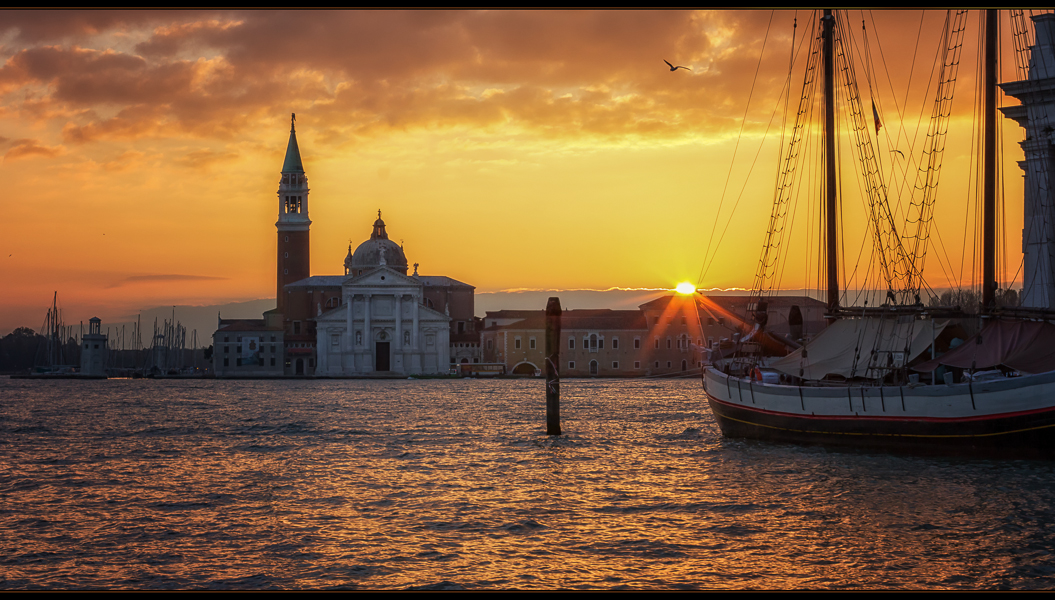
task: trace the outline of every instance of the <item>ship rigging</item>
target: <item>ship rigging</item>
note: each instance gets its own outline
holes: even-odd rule
[[[924,282],[923,269],[934,224],[934,208],[952,114],[952,102],[967,20],[967,11],[948,11],[942,36],[941,62],[931,118],[911,198],[903,209],[893,209],[866,115],[872,114],[877,135],[881,125],[874,97],[870,112],[864,109],[851,54],[849,21],[841,14],[826,10],[817,23],[798,108],[784,146],[769,227],[754,280],[751,305],[744,321],[750,324],[731,354],[714,356],[702,379],[711,407],[725,435],[785,441],[915,449],[1041,450],[1055,454],[1055,326],[1041,320],[1055,317],[1052,306],[1016,307],[1013,295],[1001,294],[997,270],[998,227],[997,120],[997,10],[984,11],[984,95],[981,139],[980,300],[977,306],[924,307],[921,296],[940,297]],[[760,350],[780,345],[766,333],[768,300],[777,293],[787,258],[784,248],[790,229],[809,137],[814,93],[819,86],[823,96],[823,174],[821,186],[820,280],[826,282],[828,328],[784,357],[765,357]],[[857,169],[874,259],[867,271],[876,275],[883,300],[853,305],[840,285],[840,213],[838,123],[848,130]],[[1038,32],[1025,75],[1029,91],[1042,84],[1055,25],[1054,15],[1034,16]],[[1051,191],[1027,172],[1027,186],[1033,184],[1033,201],[1051,211]],[[1027,139],[1036,143],[1038,113],[1033,110],[1008,114],[1027,127]],[[937,357],[947,327],[969,340]],[[1019,49],[1027,48],[1023,13],[1011,14]],[[847,116],[836,120],[836,97],[841,97]],[[1027,322],[1024,315],[1041,319]]]

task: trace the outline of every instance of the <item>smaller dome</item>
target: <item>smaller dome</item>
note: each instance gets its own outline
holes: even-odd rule
[[[360,244],[352,254],[349,246],[350,255],[345,259],[345,266],[348,274],[357,275],[361,271],[382,266],[407,274],[408,263],[402,248],[388,238],[384,222],[381,218],[381,214],[378,210],[378,218],[373,225],[373,229],[370,239]]]

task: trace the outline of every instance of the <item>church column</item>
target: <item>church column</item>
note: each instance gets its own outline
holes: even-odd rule
[[[364,310],[364,320],[363,343],[364,346],[369,352],[370,348],[370,344],[372,340],[371,329],[371,294],[363,294],[365,303]]]
[[[402,294],[396,294],[395,301],[395,336],[396,340],[395,347],[396,350],[402,350]]]
[[[349,294],[346,298],[346,341],[344,345],[345,350],[348,351],[354,350],[354,340],[353,319],[354,311],[353,307],[354,303],[354,294]]]
[[[415,296],[415,300],[413,310],[413,329],[411,333],[412,347],[416,351],[418,348],[419,342],[418,340],[420,328],[419,327],[419,310],[421,303],[419,298]]]

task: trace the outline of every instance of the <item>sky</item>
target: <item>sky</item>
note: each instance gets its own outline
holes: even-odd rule
[[[811,35],[813,12],[737,11],[5,11],[0,30],[0,167],[8,192],[0,200],[0,333],[24,325],[37,328],[56,290],[70,320],[119,319],[154,306],[218,304],[274,296],[278,181],[292,112],[309,182],[312,274],[340,274],[347,249],[368,238],[377,210],[422,274],[443,274],[474,285],[478,290],[669,289],[686,280],[707,288],[751,288],[772,205],[782,104],[792,51]],[[876,150],[895,190],[896,172],[923,151],[898,131],[925,132],[930,108],[923,92],[931,70],[945,11],[851,11],[846,17],[875,66],[857,71],[863,102],[875,101],[883,123]],[[957,87],[968,96],[953,109],[943,180],[954,185],[935,208],[943,258],[927,258],[927,280],[934,288],[970,283],[972,252],[960,250],[973,219],[968,186],[977,26],[971,17]],[[1018,268],[1021,224],[1020,127],[1004,123],[1008,271]],[[814,250],[790,251],[781,286],[795,289],[817,284]],[[847,191],[844,213],[848,256],[867,235],[859,201]],[[810,248],[810,211],[803,201],[796,234]],[[1010,52],[1004,57],[1002,80],[1018,80]],[[797,103],[802,74],[789,85]],[[690,68],[672,72],[663,60]]]

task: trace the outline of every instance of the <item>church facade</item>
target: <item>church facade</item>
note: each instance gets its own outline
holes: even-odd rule
[[[276,308],[264,314],[264,319],[221,319],[214,335],[213,367],[217,377],[390,377],[449,373],[454,338],[460,350],[471,345],[479,362],[479,335],[473,315],[473,286],[442,276],[418,276],[416,263],[412,275],[402,247],[390,240],[379,210],[370,237],[344,258],[344,275],[310,276],[310,220],[308,212],[308,181],[302,163],[293,123],[279,183]],[[244,350],[244,339],[268,341],[265,352]]]
[[[346,279],[342,284],[343,304],[316,318],[317,375],[332,376],[360,376],[375,373],[390,373],[403,375],[445,373],[449,371],[449,316],[423,306],[423,285],[415,278],[383,265]]]
[[[349,247],[344,267],[345,275],[309,278],[286,286],[291,296],[316,295],[317,290],[339,288],[340,302],[330,302],[325,312],[320,302],[316,305],[317,315],[314,320],[316,361],[314,373],[318,376],[340,377],[347,376],[436,374],[449,372],[451,317],[426,306],[425,286],[416,273],[407,276],[408,264],[402,248],[390,240],[379,210],[370,238],[353,250]]]

